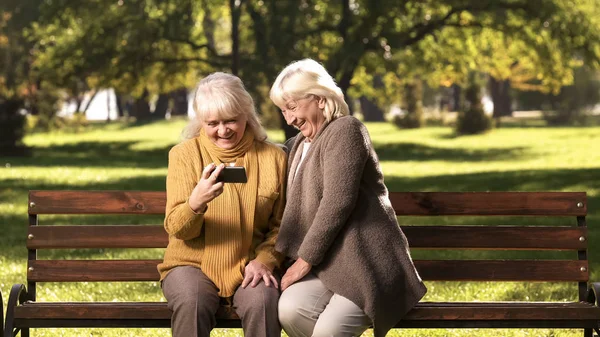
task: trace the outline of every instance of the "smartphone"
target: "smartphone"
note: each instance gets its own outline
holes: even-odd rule
[[[245,168],[240,166],[225,166],[217,178],[217,182],[232,183],[247,183],[247,177]]]

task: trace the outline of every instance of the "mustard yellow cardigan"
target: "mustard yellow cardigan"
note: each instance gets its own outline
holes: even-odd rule
[[[194,187],[200,179],[203,168],[210,163],[203,163],[200,152],[199,137],[185,141],[170,149],[167,179],[167,200],[164,226],[169,236],[169,243],[165,253],[163,262],[158,265],[161,281],[165,278],[169,271],[178,266],[191,266],[202,269],[205,242],[202,228],[204,221],[203,213],[194,213],[187,202]],[[279,146],[266,142],[254,141],[258,157],[258,185],[252,242],[243,242],[241,246],[250,248],[239,256],[239,263],[242,274],[244,265],[255,258],[272,270],[280,264],[283,256],[274,250],[284,207],[285,192],[286,154]],[[239,278],[235,275],[223,275],[224,284],[215,284],[220,289],[231,289],[239,286]],[[233,295],[232,294],[219,294],[225,297]],[[232,248],[225,245],[221,249]]]

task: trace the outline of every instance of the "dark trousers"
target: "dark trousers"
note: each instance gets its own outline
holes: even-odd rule
[[[220,298],[217,294],[219,290],[212,281],[198,268],[187,266],[180,266],[170,271],[162,282],[162,289],[168,303],[168,307],[174,312],[171,321],[173,337],[210,337],[210,331],[216,326],[215,315],[220,304]],[[245,289],[239,287],[233,297],[233,305],[236,312],[241,319],[245,337],[268,337],[281,336],[281,328],[279,323],[277,306],[279,298],[279,291],[272,286],[268,287],[262,282],[254,288],[248,285]]]

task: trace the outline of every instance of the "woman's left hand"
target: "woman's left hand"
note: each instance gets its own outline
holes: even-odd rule
[[[263,264],[255,259],[251,261],[246,265],[244,273],[244,278],[241,287],[244,288],[249,285],[254,288],[263,280],[268,288],[272,284],[277,290],[278,284],[277,280],[270,270]]]
[[[310,272],[312,265],[305,261],[301,258],[298,258],[287,270],[283,277],[281,281],[281,290],[283,291],[294,283],[300,280]]]

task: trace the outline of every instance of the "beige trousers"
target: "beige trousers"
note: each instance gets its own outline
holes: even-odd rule
[[[281,295],[279,302],[279,317],[282,327],[290,337],[341,337],[360,336],[371,324],[369,317],[356,304],[344,297],[334,293],[327,289],[323,284],[314,274],[310,273],[300,281],[287,288]]]
[[[172,332],[173,337],[210,337],[210,331],[216,326],[215,315],[220,304],[220,298],[217,294],[219,290],[212,281],[198,268],[187,266],[180,266],[170,271],[162,282],[162,289],[169,307],[174,312],[171,320]],[[277,315],[277,305],[279,297],[279,290],[272,287],[266,287],[262,281],[254,288],[248,285],[245,289],[240,287],[233,296],[233,307],[242,320],[244,335],[252,337],[281,337],[281,329]]]

